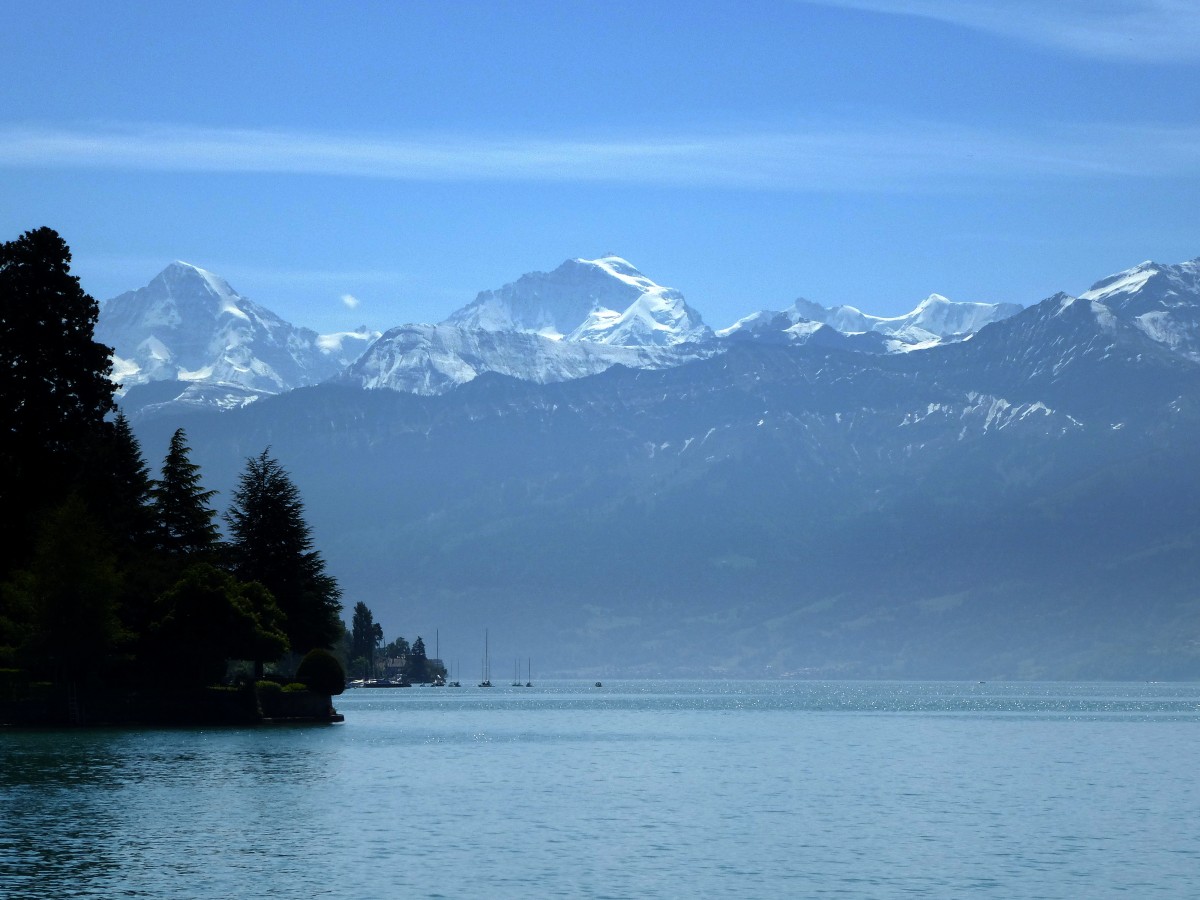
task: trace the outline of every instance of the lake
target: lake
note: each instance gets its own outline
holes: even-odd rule
[[[1200,684],[881,683],[875,682],[604,682],[545,682],[532,688],[351,690],[335,700],[344,725],[239,729],[0,731],[0,896],[7,898],[466,897],[956,897],[1200,897]]]

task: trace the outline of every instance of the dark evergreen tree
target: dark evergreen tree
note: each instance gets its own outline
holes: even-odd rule
[[[87,462],[87,476],[83,489],[88,504],[112,538],[119,552],[146,551],[153,546],[155,538],[155,511],[151,504],[153,484],[139,444],[123,413],[119,413],[107,429]]]
[[[351,623],[351,659],[356,660],[366,660],[367,672],[373,674],[373,659],[376,642],[376,630],[379,626],[374,622],[372,611],[360,600],[354,607]]]
[[[342,626],[339,618],[341,592],[335,579],[326,573],[323,559],[313,546],[310,528],[304,518],[303,504],[299,492],[282,466],[269,455],[269,448],[259,455],[248,459],[226,516],[230,534],[230,556],[235,571],[242,579],[262,582],[274,596],[285,617],[285,629],[293,651],[301,653],[316,647],[330,648],[341,634]]]
[[[419,635],[413,643],[406,668],[406,676],[413,682],[425,683],[430,680],[427,656],[424,641]]]
[[[0,505],[0,579],[30,553],[41,513],[59,505],[80,486],[80,467],[104,428],[104,417],[113,410],[114,384],[109,380],[111,349],[92,340],[99,304],[81,289],[78,278],[70,274],[70,250],[60,236],[49,228],[38,228],[0,246]]]
[[[216,513],[208,504],[217,491],[202,488],[199,466],[191,461],[185,431],[181,428],[174,433],[163,465],[161,478],[154,482],[151,491],[156,522],[156,536],[159,547],[173,557],[184,558],[214,550],[220,536],[215,521]]]

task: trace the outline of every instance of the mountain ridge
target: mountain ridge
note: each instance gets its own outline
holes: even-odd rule
[[[427,393],[442,393],[484,372],[494,371],[537,382],[587,377],[616,364],[654,370],[723,352],[727,339],[784,340],[878,353],[926,347],[963,336],[937,327],[930,309],[974,327],[1008,312],[1001,305],[957,304],[934,295],[904,318],[869,317],[855,309],[853,324],[875,323],[861,332],[849,331],[849,306],[832,309],[798,300],[775,329],[731,327],[715,334],[678,290],[659,285],[622,257],[609,255],[595,259],[571,258],[550,272],[530,272],[498,289],[485,291],[437,325],[404,324],[381,334],[362,329],[325,336],[290,324],[239,294],[221,276],[177,260],[145,286],[103,303],[98,338],[114,347],[114,376],[126,389],[150,382],[178,382],[180,390],[174,398],[139,407],[144,413],[169,408],[170,404],[231,408],[268,395],[334,378],[370,387]],[[801,307],[841,327],[800,317]]]
[[[815,677],[1009,678],[1194,677],[1199,674],[1200,585],[1200,481],[1200,365],[1138,327],[1136,299],[1128,292],[1103,302],[1056,294],[965,339],[906,354],[866,353],[817,343],[727,342],[722,353],[655,370],[616,365],[589,377],[540,384],[489,371],[437,396],[370,390],[343,383],[303,388],[236,411],[139,422],[144,445],[156,446],[182,421],[214,487],[226,491],[244,458],[269,444],[303,487],[319,542],[350,595],[366,600],[380,619],[440,628],[444,643],[488,623],[497,639],[522,640],[558,674],[759,675],[787,672]]]

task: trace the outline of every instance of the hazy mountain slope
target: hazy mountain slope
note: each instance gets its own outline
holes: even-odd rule
[[[1172,676],[1198,671],[1188,629],[1197,623],[1200,480],[1190,476],[1200,462],[1200,368],[1089,302],[1056,297],[985,329],[969,341],[914,354],[878,356],[816,348],[735,343],[724,355],[657,372],[615,368],[593,377],[538,386],[489,373],[439,398],[331,386],[297,391],[231,414],[187,420],[194,448],[218,487],[231,484],[241,459],[270,444],[295,474],[330,562],[354,599],[363,599],[394,627],[441,630],[442,642],[473,660],[475,635],[487,625],[498,645],[535,654],[547,670],[670,673],[804,671],[820,674],[925,677]],[[149,444],[162,444],[168,435],[166,423],[142,432]]]
[[[1200,369],[1188,340],[1200,301],[1188,265],[1138,267],[1080,296],[1056,295],[966,336],[910,353],[861,352],[827,325],[811,326],[809,342],[729,339],[716,354],[657,370],[616,365],[584,378],[588,349],[578,370],[554,372],[545,347],[605,346],[515,330],[413,327],[405,340],[425,343],[425,359],[470,360],[471,354],[537,362],[517,378],[481,370],[452,390],[422,395],[334,383],[293,391],[229,413],[144,418],[139,427],[149,458],[160,456],[172,429],[183,423],[212,486],[228,492],[245,458],[271,445],[303,490],[320,545],[351,599],[367,601],[390,632],[441,633],[444,656],[472,661],[479,632],[488,626],[496,653],[533,654],[544,672],[674,674],[794,672],[832,676],[945,677],[1200,677],[1200,613]],[[429,389],[457,380],[453,367],[423,369],[399,352],[391,365],[426,378]]]

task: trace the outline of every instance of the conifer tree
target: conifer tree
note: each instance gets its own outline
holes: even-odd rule
[[[208,504],[217,491],[202,488],[199,466],[191,461],[185,430],[180,428],[173,435],[162,469],[162,477],[153,484],[151,491],[154,503],[157,539],[160,548],[176,558],[196,555],[216,549],[219,534],[215,519],[216,513]]]
[[[429,680],[428,662],[425,645],[423,640],[419,635],[412,644],[411,653],[408,658],[407,675],[412,681],[424,683]]]
[[[351,625],[351,655],[352,659],[364,658],[369,659],[373,647],[375,626],[372,611],[360,600],[355,605],[352,616]]]
[[[140,445],[123,413],[118,413],[114,421],[106,424],[105,432],[87,461],[87,476],[83,489],[90,507],[112,538],[116,548],[127,556],[129,552],[149,550],[154,541],[155,511],[151,505],[153,482],[141,452]]]
[[[113,408],[114,385],[109,379],[111,349],[92,340],[99,304],[81,289],[78,278],[70,274],[71,252],[60,236],[50,228],[38,228],[0,246],[0,511],[0,577],[11,570],[15,561],[27,559],[42,511],[55,508],[80,486],[80,468],[104,424],[104,418]]]
[[[259,456],[248,459],[226,516],[231,540],[229,550],[235,573],[244,580],[260,582],[272,593],[285,617],[284,628],[293,651],[303,653],[312,648],[330,648],[343,630],[339,617],[341,591],[333,577],[326,573],[323,559],[314,548],[299,492],[282,466],[270,456],[268,447]]]

